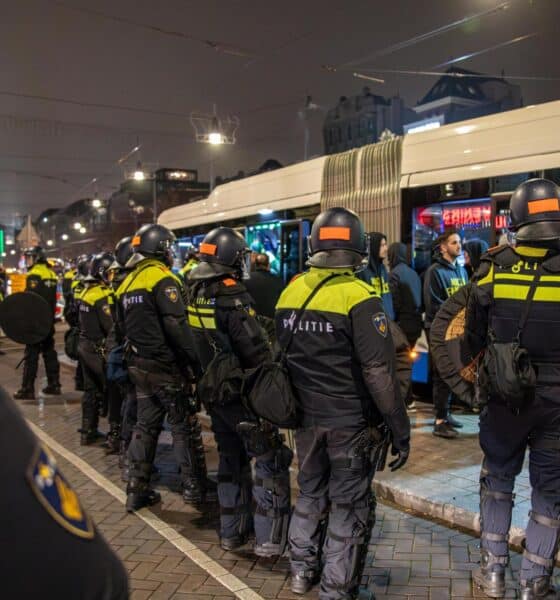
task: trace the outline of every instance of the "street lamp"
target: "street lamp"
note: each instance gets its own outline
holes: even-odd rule
[[[79,231],[82,227],[81,223],[77,222],[76,221],[73,225],[73,228],[78,231],[78,229]]]
[[[61,235],[61,239],[64,241],[67,241],[69,238],[68,234],[65,233]]]
[[[80,234],[84,234],[88,231],[87,230],[86,228],[82,226],[79,230]]]
[[[92,207],[96,209],[97,209],[101,208],[102,204],[102,201],[98,198],[97,197],[92,200]]]
[[[48,239],[50,240],[47,240],[47,246],[51,247],[55,244],[54,243],[52,239]]]
[[[146,178],[146,174],[142,169],[142,165],[140,161],[138,161],[136,167],[136,169],[133,174],[133,179],[137,181],[144,181]]]

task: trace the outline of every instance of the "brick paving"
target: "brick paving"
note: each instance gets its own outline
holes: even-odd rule
[[[381,598],[470,598],[483,597],[471,586],[471,571],[478,566],[479,554],[478,540],[469,535],[380,503],[366,561],[363,582]],[[102,532],[123,559],[131,577],[132,598],[223,599],[235,596],[137,517],[126,514],[123,507],[76,468],[61,459],[62,467]],[[153,512],[232,574],[236,576],[264,598],[297,599],[289,590],[288,564],[285,558],[277,561],[256,558],[247,547],[235,553],[224,552],[219,546],[216,531],[218,517],[214,506],[201,513],[185,505],[175,492],[178,488],[178,475],[170,455],[169,438],[165,432],[161,437],[156,461],[163,474],[157,486],[163,497],[162,505],[153,508]],[[454,492],[437,470],[447,468],[447,474],[461,479],[472,468],[472,477],[478,478],[478,467],[471,428],[476,417],[465,417],[467,433],[459,440],[448,442],[431,437],[428,414],[421,410],[414,419],[414,452],[407,470],[390,477],[403,489],[424,485],[418,479],[432,482],[428,491],[435,496],[447,493],[459,500],[465,489],[458,480],[453,481]],[[80,417],[78,392],[67,391],[59,398],[40,398],[36,401],[18,403],[25,416],[70,451],[83,459],[104,476],[123,489],[116,457],[105,457],[100,447],[80,447],[77,433]],[[18,387],[20,375],[12,370],[21,356],[21,350],[0,357],[0,376],[4,386],[12,392]],[[215,447],[211,435],[205,431],[204,438],[210,470],[216,463]],[[514,553],[509,571],[508,598],[515,598],[512,577],[519,568],[520,557]],[[70,371],[62,369],[64,390],[73,390]],[[314,590],[302,598],[316,598],[318,593]],[[434,453],[434,461],[429,460],[429,447]]]

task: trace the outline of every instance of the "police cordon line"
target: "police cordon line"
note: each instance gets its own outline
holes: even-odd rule
[[[146,225],[116,246],[115,253],[79,258],[76,271],[65,275],[66,319],[71,327],[65,338],[66,353],[79,360],[78,385],[83,386],[81,444],[97,442],[99,416],[107,416],[111,430],[104,440],[106,453],[119,453],[127,488],[126,508],[131,512],[162,500],[152,485],[157,442],[165,417],[171,430],[175,460],[180,468],[183,500],[202,509],[205,503],[218,501],[220,514],[220,545],[229,552],[245,545],[254,533],[256,556],[277,557],[289,548],[293,593],[304,594],[318,583],[321,600],[374,597],[360,583],[376,509],[371,484],[376,471],[385,469],[389,451],[393,472],[407,464],[410,451],[410,423],[406,408],[410,371],[398,361],[420,333],[421,320],[413,319],[405,334],[396,324],[394,307],[388,303],[384,280],[366,276],[372,242],[355,212],[333,207],[315,218],[308,241],[308,270],[292,279],[276,303],[275,328],[263,328],[246,287],[249,249],[241,233],[223,226],[210,231],[179,277],[172,272],[174,234],[161,225]],[[517,246],[500,246],[485,253],[469,284],[455,262],[462,245],[455,232],[446,232],[438,239],[439,263],[424,278],[424,296],[430,298],[428,326],[434,359],[436,420],[433,434],[452,439],[460,425],[449,414],[449,390],[480,410],[480,440],[484,455],[480,482],[481,532],[481,565],[473,580],[490,598],[504,597],[514,483],[528,446],[533,495],[520,577],[521,598],[560,598],[551,580],[560,538],[560,405],[557,398],[560,385],[560,189],[552,182],[537,178],[521,184],[511,198],[512,229],[516,232]],[[48,381],[44,394],[61,393],[51,316],[48,326],[38,317],[34,329],[44,331],[40,340],[30,329],[12,334],[26,344],[22,387],[14,397],[33,399],[39,353],[44,355]],[[40,247],[26,252],[30,267],[25,302],[52,308],[52,276]],[[219,452],[217,483],[208,477],[198,415],[202,404],[208,413]],[[280,428],[294,429],[299,464],[297,501],[291,506],[289,469],[294,457]],[[0,304],[0,326],[16,309],[13,300]],[[378,260],[387,244],[382,234],[374,239]]]

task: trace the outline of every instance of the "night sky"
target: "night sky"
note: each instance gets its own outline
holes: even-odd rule
[[[557,35],[560,12],[560,0],[511,0],[507,8],[390,52],[384,49],[504,3],[499,0],[338,0],[261,1],[245,0],[99,0],[90,3],[83,0],[3,0],[0,10],[0,221],[9,224],[13,215],[66,205],[76,199],[93,195],[93,187],[85,184],[99,176],[98,191],[103,198],[109,196],[123,178],[123,169],[114,163],[140,141],[142,162],[164,166],[198,168],[200,179],[208,178],[210,158],[214,159],[214,173],[226,176],[257,168],[266,158],[276,158],[285,164],[303,159],[303,126],[299,115],[308,94],[318,106],[311,118],[311,155],[322,154],[322,112],[336,104],[339,96],[358,94],[366,83],[352,76],[352,70],[395,69],[425,70],[468,53],[483,50],[521,36],[536,34],[528,39],[490,51],[456,65],[464,68],[496,74],[555,78],[559,81],[519,81],[526,105],[560,98],[560,71]],[[241,121],[235,146],[210,147],[196,144],[188,115],[194,110],[210,113],[215,102],[219,115],[237,115]],[[386,84],[369,83],[372,92],[387,96],[399,93],[413,106],[437,80],[431,76],[382,75]],[[324,64],[343,65],[335,74],[320,68]],[[64,99],[66,103],[23,96]]]

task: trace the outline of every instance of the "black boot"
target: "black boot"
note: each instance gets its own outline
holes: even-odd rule
[[[121,441],[120,438],[120,423],[110,423],[110,430],[107,436],[105,446],[105,453],[108,455],[115,454],[119,453]]]
[[[232,551],[237,549],[243,546],[247,543],[247,536],[243,535],[239,535],[229,538],[220,538],[220,545],[223,550],[228,551]]]
[[[18,390],[18,391],[14,393],[14,399],[19,400],[34,400],[35,396],[33,388],[27,388],[23,387]]]
[[[126,509],[129,513],[140,509],[144,507],[151,506],[161,501],[161,495],[150,487],[149,483],[146,479],[137,477],[131,477],[127,487],[127,492]]]
[[[316,572],[312,570],[305,570],[307,571],[294,572],[291,576],[291,591],[295,594],[300,594],[302,595],[308,592],[318,581],[318,577]]]
[[[505,569],[509,561],[509,556],[502,556],[498,557],[491,554],[488,550],[481,549],[481,567],[473,572],[473,581],[489,598],[504,598],[506,589],[505,580]]]
[[[49,395],[60,395],[61,393],[61,387],[60,383],[55,381],[51,383],[49,382],[46,387],[42,389],[42,393]]]
[[[555,586],[552,585],[550,576],[541,576],[543,577],[536,578],[526,581],[521,581],[520,586],[520,596],[521,600],[533,600],[542,599],[549,600],[560,599],[560,593]]]
[[[208,478],[203,444],[202,441],[200,424],[195,414],[188,418],[187,427],[187,445],[186,450],[188,462],[181,465],[182,481],[183,492],[182,495],[185,503],[194,505],[211,502],[217,502],[218,497],[217,492],[217,484],[212,480]]]

